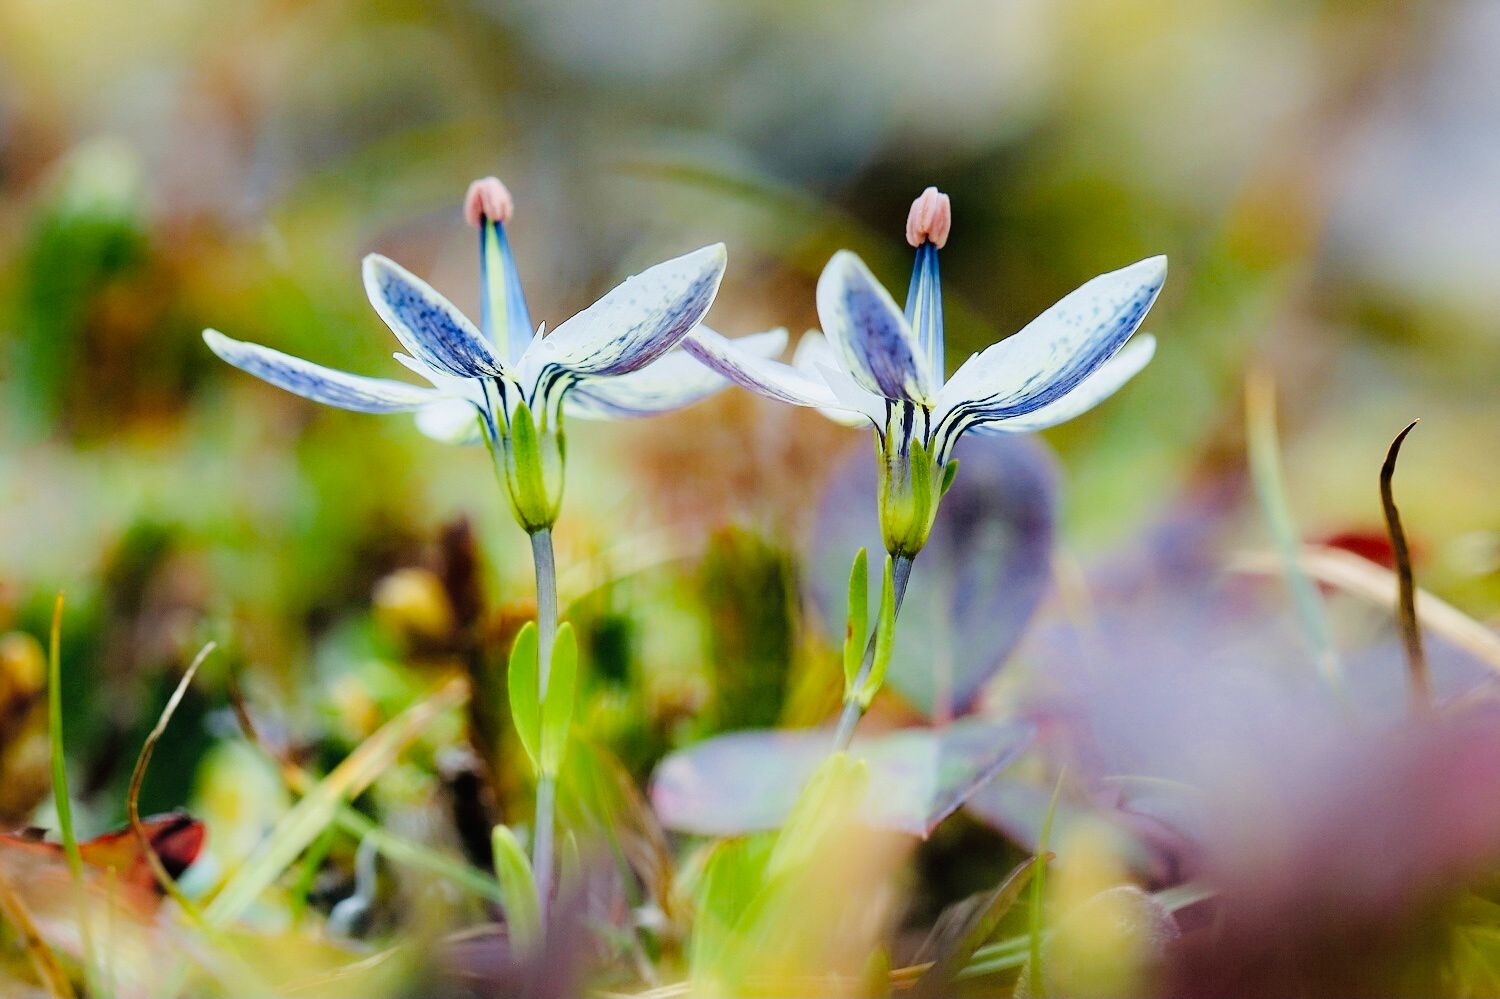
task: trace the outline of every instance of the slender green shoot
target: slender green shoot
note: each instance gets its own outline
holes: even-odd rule
[[[1266,372],[1253,372],[1246,383],[1247,441],[1251,474],[1256,493],[1282,563],[1283,572],[1293,602],[1320,673],[1337,696],[1342,697],[1344,688],[1342,672],[1324,606],[1316,588],[1303,567],[1300,557],[1300,541],[1287,498],[1281,465],[1281,454],[1277,429],[1274,383]]]
[[[72,815],[64,747],[60,654],[61,630],[64,596],[60,591],[56,599],[50,633],[48,664],[48,713],[53,792],[63,850],[76,892],[80,935],[83,944],[85,981],[89,993],[98,994],[97,956],[94,948],[89,917],[84,867]]]
[[[1066,765],[1057,778],[1039,835],[1036,856],[1036,866],[1032,877],[1028,919],[1028,935],[1031,978],[1034,995],[1044,996],[1046,991],[1042,962],[1043,950],[1045,890],[1048,862],[1052,855],[1049,851],[1053,825],[1060,794],[1066,778]]]

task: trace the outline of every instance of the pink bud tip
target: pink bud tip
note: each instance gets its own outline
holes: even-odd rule
[[[949,196],[940,192],[934,187],[927,187],[912,204],[906,224],[906,238],[911,246],[918,247],[925,241],[931,241],[939,250],[945,245],[951,228],[952,211]]]
[[[491,176],[474,181],[469,187],[464,198],[463,209],[464,217],[469,225],[478,227],[485,218],[502,223],[508,222],[513,214],[514,204],[511,194],[498,178]]]

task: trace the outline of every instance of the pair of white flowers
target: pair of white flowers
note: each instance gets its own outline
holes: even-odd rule
[[[493,177],[471,186],[464,212],[481,233],[482,309],[478,327],[428,284],[381,255],[364,259],[364,283],[371,302],[406,350],[395,358],[430,385],[352,375],[208,330],[204,340],[225,361],[284,389],[330,406],[370,413],[414,411],[422,432],[446,441],[486,441],[504,460],[513,503],[528,530],[549,526],[561,494],[562,416],[602,419],[651,415],[690,405],[733,382],[772,399],[815,408],[842,422],[874,424],[889,481],[882,498],[882,519],[913,520],[907,527],[887,525],[887,547],[913,554],[925,538],[954,443],[967,430],[1025,433],[1072,419],[1111,394],[1149,361],[1155,344],[1147,335],[1130,342],[1166,279],[1165,257],[1151,258],[1096,278],[1070,294],[1019,332],[968,358],[946,382],[938,254],[951,225],[947,199],[930,188],[913,206],[906,235],[918,254],[904,311],[855,254],[835,253],[817,284],[817,308],[824,332],[804,335],[790,365],[774,360],[787,344],[784,329],[730,340],[702,325],[726,270],[727,250],[719,243],[654,266],[625,282],[549,333],[533,327],[504,227],[511,214],[511,197]],[[903,512],[885,501],[925,487],[932,497]]]

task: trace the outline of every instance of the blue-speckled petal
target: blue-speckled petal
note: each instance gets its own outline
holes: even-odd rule
[[[445,443],[463,445],[483,443],[484,439],[480,421],[482,417],[473,402],[458,397],[436,401],[420,408],[415,415],[416,426],[427,437]]]
[[[837,252],[824,270],[817,287],[816,302],[823,330],[838,354],[842,367],[865,389],[891,399],[931,404],[935,400],[936,386],[925,352],[920,349],[902,311],[856,255],[847,250]]]
[[[792,367],[826,383],[838,398],[845,384],[854,384],[843,372],[837,353],[820,330],[808,330],[799,341],[792,357]],[[856,392],[844,392],[843,397],[847,399],[860,398],[860,409],[823,408],[819,411],[830,420],[846,426],[866,426],[870,421],[880,424],[880,417],[867,414],[883,411],[885,400],[855,385]],[[840,372],[840,377],[830,381],[829,371]]]
[[[625,375],[585,379],[575,386],[567,396],[565,408],[568,415],[589,419],[619,419],[653,415],[690,406],[727,387],[730,381],[679,348],[643,368]],[[788,336],[783,328],[737,338],[735,348],[757,358],[769,358],[783,352]]]
[[[625,281],[594,304],[533,344],[526,356],[522,379],[528,382],[546,368],[556,366],[581,375],[620,375],[643,368],[679,344],[706,315],[716,295],[727,261],[727,252],[723,244],[715,244],[655,266]]]
[[[226,362],[271,384],[305,398],[342,409],[368,413],[386,413],[414,410],[442,398],[442,392],[394,380],[364,377],[321,366],[267,347],[232,339],[211,328],[203,333],[204,340],[211,350]]]
[[[436,370],[459,377],[496,377],[506,374],[506,368],[492,345],[454,305],[424,282],[387,258],[373,254],[365,257],[363,273],[367,293],[376,310],[411,355]]]
[[[481,330],[497,348],[497,352],[513,366],[518,365],[522,356],[531,344],[535,334],[516,263],[503,223],[487,219],[480,229],[481,305]]]
[[[1166,257],[1156,256],[1095,278],[1061,300],[1018,333],[969,358],[942,390],[937,416],[949,438],[977,422],[1009,419],[1032,413],[1064,397],[1115,355],[1141,324],[1163,286],[1167,272]]]
[[[815,372],[805,372],[786,364],[739,349],[736,343],[701,325],[683,343],[684,349],[702,363],[732,382],[767,398],[795,405],[818,408],[843,408],[834,394]]]

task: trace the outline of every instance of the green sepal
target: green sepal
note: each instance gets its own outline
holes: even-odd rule
[[[948,468],[938,469],[935,464],[935,446],[919,439],[908,439],[902,445],[905,449],[887,449],[897,443],[893,425],[883,439],[877,435],[877,449],[879,476],[878,508],[883,541],[887,551],[894,555],[913,557],[923,548],[930,534],[940,499],[951,480]]]
[[[507,826],[497,824],[492,831],[492,851],[495,876],[499,884],[511,942],[519,950],[526,950],[538,943],[541,936],[541,923],[534,875],[529,861],[517,838]]]
[[[932,519],[933,491],[932,485],[933,467],[931,457],[926,447],[918,440],[914,440],[911,444],[910,466],[911,470],[911,490],[915,507],[915,518],[929,526]]]
[[[843,669],[845,681],[845,697],[850,696],[862,660],[868,626],[868,585],[867,550],[861,547],[855,557],[849,579],[846,632],[843,648]]]
[[[959,464],[958,459],[952,459],[947,464],[944,469],[939,498],[945,496],[952,486],[955,479]]]
[[[879,613],[876,623],[874,652],[871,670],[856,696],[862,709],[867,709],[883,683],[892,653],[896,612],[893,573],[893,558],[887,553],[884,566]]]
[[[540,450],[537,432],[530,408],[522,400],[511,415],[506,442],[506,468],[507,484],[514,512],[520,525],[529,532],[550,526],[552,522],[542,470]]]
[[[571,624],[565,622],[559,627],[552,651],[548,687],[542,703],[540,769],[543,776],[556,777],[560,769],[572,724],[576,695],[578,664],[577,640]]]
[[[517,634],[510,655],[507,681],[512,720],[523,747],[534,769],[540,767],[541,753],[541,706],[539,702],[539,662],[537,624],[528,620]]]

